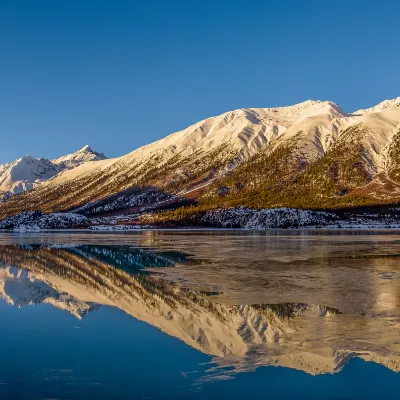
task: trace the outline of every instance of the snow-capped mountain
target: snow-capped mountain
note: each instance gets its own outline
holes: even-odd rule
[[[52,163],[56,165],[70,169],[86,162],[91,161],[96,161],[103,160],[107,158],[103,153],[99,153],[91,149],[89,145],[86,145],[75,153],[69,154],[56,159],[51,160]]]
[[[386,201],[398,192],[387,187],[400,185],[400,103],[399,99],[385,101],[369,109],[349,113],[344,111],[335,103],[328,101],[307,101],[292,106],[273,108],[252,108],[235,110],[199,122],[181,131],[172,134],[163,139],[142,147],[122,157],[89,162],[70,170],[65,170],[33,191],[0,205],[0,218],[24,211],[39,209],[46,212],[63,211],[102,201],[113,195],[112,202],[119,203],[118,195],[134,188],[150,187],[168,194],[169,198],[190,198],[205,204],[219,205],[223,207],[241,205],[260,208],[267,207],[306,207],[312,201],[309,207],[322,208],[356,204],[362,196],[364,203],[373,202],[364,198],[369,195]]]
[[[19,159],[18,159],[11,163],[0,165],[0,192],[6,193],[6,192],[14,194],[22,192],[26,190],[30,190],[39,185],[46,180],[51,178],[61,171],[61,169],[49,160],[43,158],[37,159],[30,156],[25,156]]]
[[[15,194],[24,192],[24,191],[33,189],[49,179],[52,178],[60,172],[66,169],[70,169],[89,161],[96,161],[106,159],[105,155],[101,153],[97,153],[88,146],[85,146],[76,152],[59,158],[54,160],[50,160],[43,158],[34,158],[30,156],[25,156],[12,162],[0,165],[0,193]]]
[[[399,97],[389,100],[385,100],[378,104],[370,108],[365,109],[361,109],[354,112],[354,114],[367,114],[380,112],[386,109],[388,109],[395,108],[400,106],[400,95]]]

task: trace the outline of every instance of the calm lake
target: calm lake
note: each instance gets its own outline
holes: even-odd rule
[[[201,231],[141,231],[129,233],[0,233],[0,399],[265,399],[398,399],[400,382],[400,231],[348,231],[344,232],[294,231],[256,232],[205,230]]]

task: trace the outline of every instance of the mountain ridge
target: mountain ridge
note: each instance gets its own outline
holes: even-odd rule
[[[331,208],[367,204],[395,202],[399,197],[395,189],[392,194],[379,195],[375,187],[373,196],[368,190],[369,184],[379,175],[391,180],[395,186],[400,184],[397,180],[397,160],[395,155],[400,144],[396,139],[400,131],[400,97],[392,100],[386,100],[371,108],[348,113],[344,111],[335,102],[310,100],[291,106],[272,108],[247,108],[230,111],[214,117],[207,118],[157,141],[141,147],[121,157],[90,162],[63,171],[34,190],[0,205],[0,219],[24,211],[40,210],[46,212],[55,212],[79,209],[87,204],[103,203],[112,198],[114,203],[119,194],[127,197],[127,191],[143,188],[153,188],[173,198],[187,198],[199,205],[224,207],[245,206],[260,208],[279,207],[312,208]]]
[[[50,160],[45,158],[35,158],[28,155],[20,158],[10,163],[5,163],[0,165],[0,194],[7,195],[11,195],[21,193],[27,190],[32,190],[52,178],[65,169],[70,169],[89,161],[96,161],[107,158],[103,153],[98,153],[90,148],[91,147],[87,145],[74,153],[68,154],[57,159]]]

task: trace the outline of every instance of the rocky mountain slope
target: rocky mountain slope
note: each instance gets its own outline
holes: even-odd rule
[[[188,128],[134,151],[123,157],[86,163],[71,170],[66,170],[34,190],[0,205],[0,218],[26,211],[37,210],[48,212],[90,208],[100,213],[115,211],[108,204],[118,204],[118,209],[137,210],[139,206],[129,198],[131,191],[137,198],[139,190],[154,191],[159,194],[141,202],[141,207],[161,209],[175,201],[189,200],[199,207],[219,207],[246,206],[254,208],[286,207],[305,208],[325,208],[350,207],[368,204],[395,203],[400,199],[400,168],[397,155],[400,151],[400,98],[385,101],[372,108],[346,113],[337,104],[327,101],[307,101],[290,107],[240,109],[201,121]]]
[[[36,188],[44,182],[52,178],[65,169],[70,169],[89,161],[96,161],[106,159],[104,154],[96,152],[86,145],[75,153],[69,154],[54,160],[50,160],[43,158],[34,158],[30,156],[25,156],[11,163],[0,165],[0,193],[11,195],[20,193]]]

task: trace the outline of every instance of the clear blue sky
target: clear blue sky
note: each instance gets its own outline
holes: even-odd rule
[[[400,1],[339,0],[332,1],[292,0],[259,1],[185,0],[178,1],[62,0],[5,0],[0,2],[0,130],[1,134],[0,163],[28,154],[50,158],[74,151],[87,143],[110,156],[121,155],[207,117],[240,107],[268,107],[288,105],[310,99],[333,100],[349,111],[371,105],[400,95],[400,36],[399,29]]]

